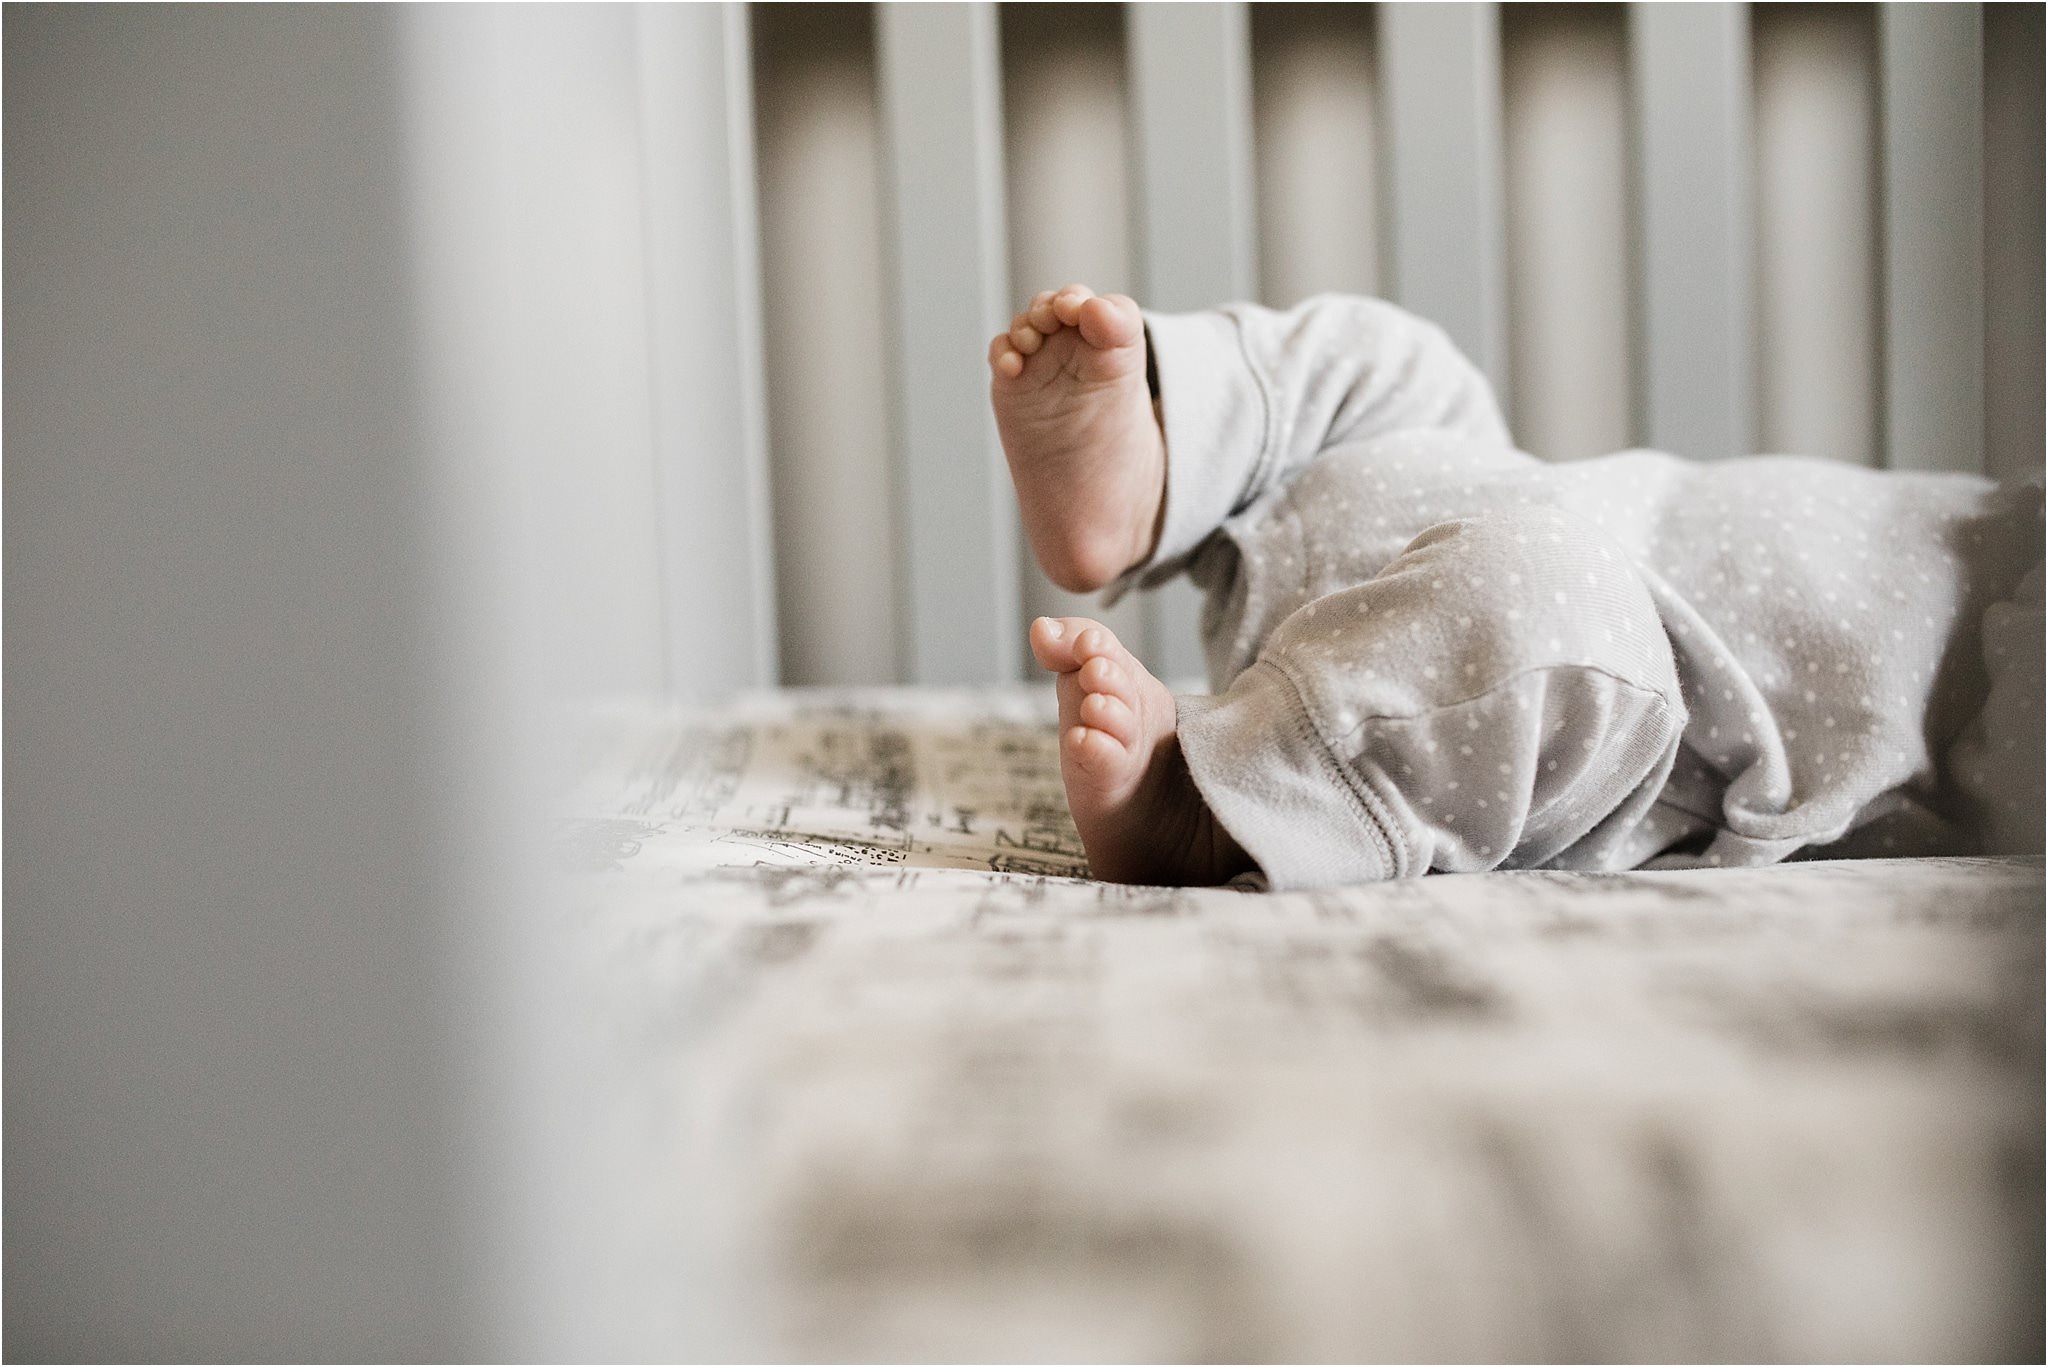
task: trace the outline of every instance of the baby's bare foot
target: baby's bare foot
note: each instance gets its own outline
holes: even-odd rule
[[[1033,622],[1028,638],[1039,664],[1057,675],[1062,773],[1070,805],[1094,875],[1113,882],[1211,886],[1255,867],[1252,860],[1215,820],[1190,776],[1176,737],[1174,697],[1103,626],[1086,618],[1040,618]]]
[[[1042,291],[990,345],[992,403],[1034,554],[1053,582],[1070,591],[1091,593],[1150,555],[1156,543],[1164,491],[1165,445],[1146,379],[1146,351],[1142,318],[1137,304],[1124,295],[1096,296],[1083,285],[1070,285],[1058,291]]]

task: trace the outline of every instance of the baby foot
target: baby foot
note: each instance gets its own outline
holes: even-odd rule
[[[1124,648],[1108,629],[1089,619],[1040,617],[1029,628],[1030,647],[1041,666],[1057,675],[1062,773],[1070,807],[1095,876],[1111,881],[1168,885],[1212,885],[1254,868],[1254,862],[1213,817],[1188,771],[1176,737],[1176,707],[1171,693]]]
[[[1019,498],[1025,528],[1036,557],[1054,583],[1071,592],[1092,592],[1150,556],[1156,543],[1164,493],[1165,443],[1146,379],[1146,348],[1140,308],[1127,295],[1096,296],[1084,285],[1070,285],[1058,291],[1041,291],[990,346],[991,393],[997,424]]]

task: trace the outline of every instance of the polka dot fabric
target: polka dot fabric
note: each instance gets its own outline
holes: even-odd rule
[[[1203,510],[1125,582],[1151,582],[1185,567],[1210,595],[1204,626],[1216,699],[1183,699],[1182,749],[1211,806],[1278,887],[1498,867],[1762,864],[1794,856],[2042,849],[2042,490],[1958,476],[1882,473],[1791,456],[1698,464],[1647,450],[1552,466],[1513,449],[1485,382],[1436,329],[1380,302],[1324,295],[1284,314],[1241,305],[1215,314],[1150,317],[1168,432],[1169,508]],[[1347,815],[1335,824],[1300,819],[1316,802]]]

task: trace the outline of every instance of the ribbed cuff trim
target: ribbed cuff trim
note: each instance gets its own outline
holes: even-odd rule
[[[1157,369],[1166,452],[1165,507],[1160,539],[1152,557],[1122,575],[1110,588],[1111,600],[1134,587],[1150,587],[1170,577],[1225,519],[1241,507],[1270,442],[1271,417],[1269,400],[1246,356],[1236,320],[1220,312],[1181,314],[1146,313],[1145,322],[1151,359]]]
[[[1383,880],[1403,876],[1405,861],[1370,793],[1360,793],[1316,730],[1294,684],[1277,668],[1261,661],[1242,674],[1227,694],[1218,697],[1184,696],[1177,699],[1179,741],[1191,774],[1214,816],[1258,864],[1275,891]]]

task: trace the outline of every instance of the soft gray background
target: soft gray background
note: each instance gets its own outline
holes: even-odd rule
[[[1622,8],[1166,7],[873,10],[863,7],[9,8],[5,15],[6,610],[12,715],[6,738],[6,1352],[23,1357],[557,1356],[580,1345],[578,1285],[608,1208],[565,1188],[564,1154],[596,1154],[549,999],[526,857],[551,755],[548,705],[604,693],[693,693],[775,681],[987,680],[1015,672],[1024,617],[1060,604],[1017,551],[979,393],[979,346],[954,369],[933,333],[984,338],[1023,291],[1076,277],[1180,307],[1239,292],[1283,304],[1319,288],[1390,290],[1476,332],[1529,447],[1565,459],[1656,436],[1654,284],[1716,339],[1717,419],[1758,445],[1879,463],[1896,458],[1897,360],[1961,327],[1932,389],[1963,404],[1938,452],[2003,473],[2039,468],[2042,448],[2042,37],[2037,7],[1704,7],[1697,42]],[[1692,195],[1707,247],[1656,277],[1647,205]],[[1117,619],[1169,669],[1192,657],[1185,601]],[[1655,72],[1672,54],[1720,54],[1695,98],[1722,120],[1677,119]],[[1477,215],[1471,271],[1415,225],[1434,202]],[[928,261],[904,255],[896,227],[926,204],[962,219]],[[1901,312],[1901,261],[1959,268],[1967,285]],[[1881,79],[1887,63],[1952,79],[1931,91]],[[979,555],[935,563],[935,518]],[[914,620],[910,605],[943,588],[946,616]],[[1676,146],[1652,125],[1698,131],[1703,148]]]

